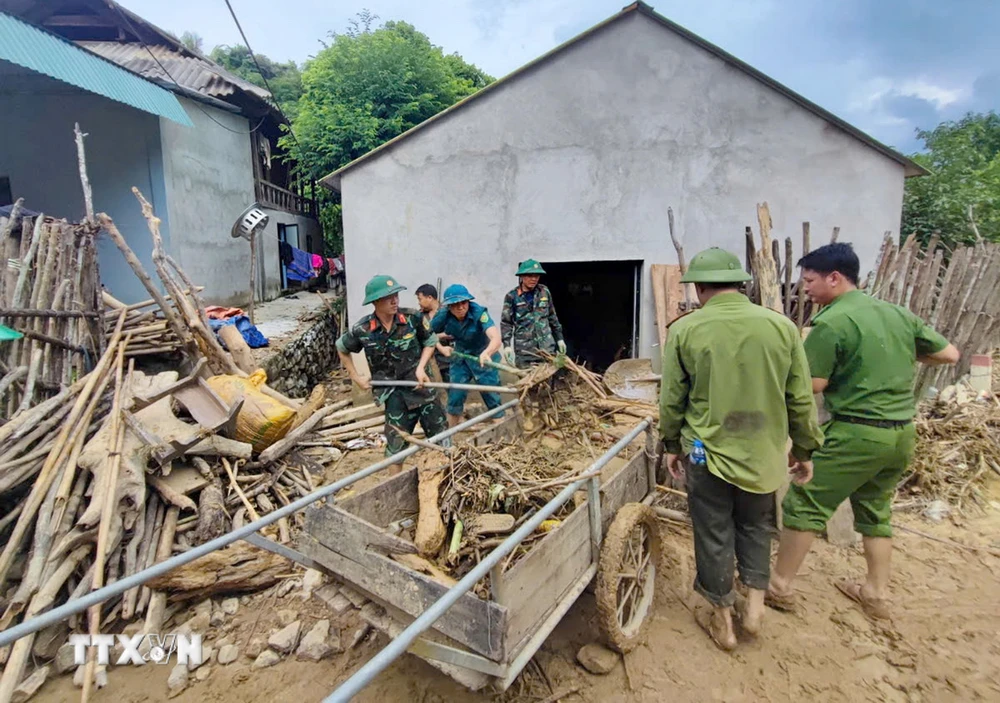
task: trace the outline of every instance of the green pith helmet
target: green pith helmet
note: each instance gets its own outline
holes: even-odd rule
[[[376,275],[365,285],[365,296],[363,304],[369,304],[402,290],[406,290],[406,287],[401,285],[394,277],[386,275]]]
[[[540,275],[546,273],[539,262],[533,259],[528,259],[520,263],[516,276],[517,275]]]
[[[0,342],[17,340],[23,337],[23,334],[11,328],[4,325],[0,325]]]
[[[681,279],[681,283],[738,283],[750,280],[751,276],[744,269],[738,257],[727,251],[717,247],[712,247],[696,254],[692,259],[686,273]]]

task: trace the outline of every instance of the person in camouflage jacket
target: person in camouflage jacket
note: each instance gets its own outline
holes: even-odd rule
[[[520,264],[518,269],[519,285],[505,296],[501,319],[501,332],[504,349],[504,358],[521,369],[541,361],[538,351],[564,355],[566,351],[562,328],[555,310],[550,291],[545,285],[539,283],[540,275],[545,273],[539,262],[529,259]]]
[[[341,362],[354,382],[365,390],[372,389],[371,380],[415,380],[422,383],[430,381],[425,368],[437,345],[437,336],[431,331],[429,322],[417,310],[399,309],[398,292],[406,289],[392,277],[383,275],[372,278],[366,286],[364,304],[373,303],[375,311],[361,319],[337,340],[336,345]],[[376,403],[385,407],[386,457],[395,454],[409,446],[394,428],[412,433],[418,421],[428,438],[446,430],[448,423],[442,406],[433,390],[426,388],[402,388],[380,387],[374,392]],[[372,377],[359,374],[349,354],[363,352],[366,356]],[[450,441],[445,439],[441,446],[450,446]]]

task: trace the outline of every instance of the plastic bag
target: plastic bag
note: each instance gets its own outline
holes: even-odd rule
[[[233,375],[217,375],[206,380],[208,384],[226,403],[233,404],[242,398],[244,402],[237,417],[234,439],[251,444],[256,452],[262,451],[282,438],[290,430],[295,418],[295,410],[262,392],[260,388],[267,380],[266,374],[261,368],[245,378]]]

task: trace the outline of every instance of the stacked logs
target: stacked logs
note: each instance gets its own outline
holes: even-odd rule
[[[111,329],[121,310],[127,311],[124,332],[133,338],[126,353],[128,357],[177,353],[181,350],[182,344],[168,324],[167,319],[160,310],[155,308],[157,302],[152,299],[129,305],[118,300],[106,291],[102,291],[102,298],[104,308],[103,319],[108,330],[106,336],[110,337]],[[199,287],[196,292],[200,292],[204,287]],[[168,296],[168,301],[173,302]]]
[[[0,278],[0,322],[22,333],[25,337],[0,345],[0,394],[0,418],[10,419],[29,410],[36,402],[55,395],[90,371],[105,345],[99,300],[100,287],[95,240],[97,229],[88,223],[75,224],[44,217],[20,217],[20,199],[14,206],[9,218],[0,218],[0,255],[5,265]]]

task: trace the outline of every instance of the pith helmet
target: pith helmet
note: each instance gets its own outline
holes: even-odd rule
[[[398,283],[397,279],[391,276],[385,275],[376,275],[365,285],[365,296],[363,304],[369,304],[402,290],[406,290],[406,287]]]
[[[23,334],[18,331],[4,325],[0,325],[0,342],[5,341],[10,341],[19,339],[23,337]]]
[[[528,259],[520,263],[520,264],[516,275],[538,275],[546,273],[539,262],[533,259]]]
[[[693,257],[687,271],[680,281],[684,283],[737,283],[750,280],[751,276],[745,271],[738,257],[727,251],[717,247],[713,247],[700,252]]]
[[[447,306],[459,303],[465,301],[469,301],[474,300],[474,297],[464,285],[458,284],[451,284],[444,292],[441,303]]]

